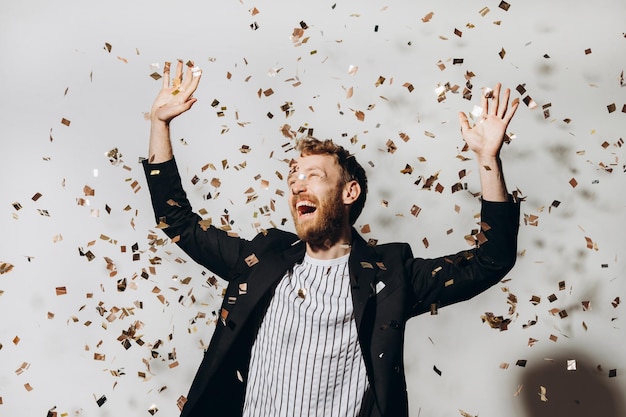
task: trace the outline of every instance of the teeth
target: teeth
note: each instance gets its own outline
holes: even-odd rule
[[[308,201],[301,201],[296,204],[296,208],[301,215],[313,213],[316,209],[316,205]],[[311,208],[310,210],[306,208]]]

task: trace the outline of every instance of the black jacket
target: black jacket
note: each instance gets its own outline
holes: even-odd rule
[[[519,204],[514,202],[496,203],[483,201],[481,215],[481,244],[475,248],[452,255],[433,259],[414,258],[410,246],[404,242],[371,246],[354,230],[349,263],[355,319],[370,385],[360,415],[374,417],[399,417],[408,415],[408,403],[403,362],[405,324],[408,319],[419,314],[470,298],[499,282],[515,263],[519,217]],[[161,164],[144,164],[156,218],[165,233],[193,259],[228,282],[215,331],[189,392],[181,417],[240,416],[242,409],[252,344],[275,287],[286,271],[304,258],[305,246],[295,234],[271,228],[250,241],[233,236],[217,228],[199,223],[201,218],[193,212],[182,186],[175,159]]]

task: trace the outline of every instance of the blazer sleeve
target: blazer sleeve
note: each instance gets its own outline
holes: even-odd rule
[[[226,280],[230,278],[229,273],[235,266],[237,261],[249,242],[231,235],[224,231],[202,222],[202,218],[193,211],[182,185],[175,158],[162,163],[151,164],[146,160],[142,161],[150,194],[155,217],[159,228],[174,242],[195,261]]]
[[[482,201],[481,214],[481,228],[475,248],[444,257],[431,259],[410,258],[405,265],[410,278],[415,300],[410,316],[416,315],[471,298],[499,282],[515,265],[517,254],[517,238],[519,227],[520,204],[510,197],[508,202],[496,202]]]

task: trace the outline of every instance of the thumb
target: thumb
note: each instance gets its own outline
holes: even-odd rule
[[[178,106],[179,110],[178,114],[176,115],[179,115],[189,110],[197,100],[196,98],[191,98],[186,101]]]

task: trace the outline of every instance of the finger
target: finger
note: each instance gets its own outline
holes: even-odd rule
[[[486,117],[488,113],[489,109],[489,104],[488,102],[489,100],[485,90],[484,92],[484,89],[481,95],[481,104],[482,112],[481,117]]]
[[[187,69],[181,85],[181,89],[186,91],[189,87],[191,83],[193,76],[192,72],[193,72],[195,67],[194,66],[193,62],[189,61],[186,65]]]
[[[492,92],[492,103],[491,114],[498,115],[499,115],[500,111],[499,106],[500,98],[500,94],[501,84],[497,83]]]
[[[167,61],[164,64],[162,87],[164,89],[165,89],[169,88],[170,84],[170,71],[171,63]]]
[[[197,67],[193,67],[188,69],[183,83],[180,88],[181,96],[183,100],[187,100],[192,97],[193,94],[196,90],[199,84],[202,73],[201,69]]]
[[[461,127],[461,131],[464,135],[470,128],[470,124],[466,114],[463,112],[459,112],[458,116],[459,118],[459,123]]]
[[[201,76],[202,76],[202,70],[198,67],[194,67],[191,71],[191,78],[190,76],[191,81],[189,87],[189,91],[193,94],[197,88],[199,84]]]
[[[186,111],[190,109],[197,100],[196,98],[190,98],[190,99],[183,103],[181,105],[182,110],[181,113]]]
[[[510,111],[507,111],[506,116],[502,119],[508,124],[514,115],[516,111],[519,106],[520,102],[519,98],[515,98],[512,102],[511,106]]]
[[[503,118],[504,118],[508,110],[508,106],[510,97],[510,90],[508,87],[504,92],[503,96],[503,100],[498,110],[498,117]]]
[[[173,87],[175,88],[179,88],[181,83],[183,74],[182,75],[183,68],[183,64],[182,60],[179,59],[177,63],[176,69],[176,73],[175,77],[173,81]]]

